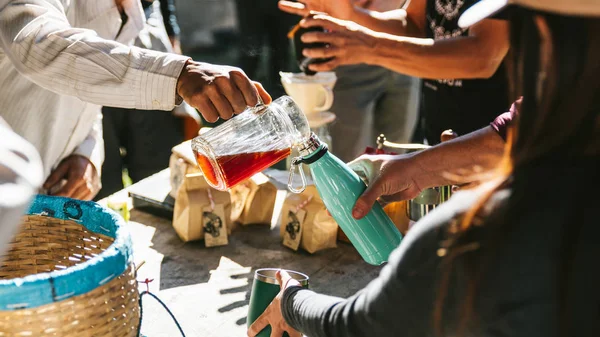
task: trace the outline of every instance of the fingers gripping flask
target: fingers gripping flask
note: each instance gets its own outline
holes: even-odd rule
[[[297,167],[302,175],[301,164],[308,165],[315,185],[325,205],[333,217],[365,261],[373,265],[379,265],[387,261],[390,254],[400,243],[402,239],[402,235],[380,205],[376,202],[371,211],[364,218],[357,220],[352,217],[352,210],[355,203],[367,187],[356,173],[338,158],[329,152],[327,146],[319,140],[314,133],[299,146],[300,156],[295,158],[290,169],[289,188],[292,192],[302,192],[293,186],[294,177]]]

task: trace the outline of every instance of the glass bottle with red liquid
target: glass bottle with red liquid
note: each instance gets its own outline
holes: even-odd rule
[[[247,110],[217,127],[195,138],[191,144],[198,163],[209,185],[219,190],[226,190],[262,171],[290,155],[292,147],[299,144],[309,137],[311,133],[307,119],[301,110],[289,96],[282,96],[268,105],[260,104]]]

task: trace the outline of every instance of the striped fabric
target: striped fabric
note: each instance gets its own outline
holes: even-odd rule
[[[16,132],[24,137],[36,147],[42,157],[45,177],[63,159],[72,154],[80,154],[89,157],[99,171],[104,157],[102,139],[100,105],[142,109],[172,110],[176,103],[176,83],[187,57],[147,50],[128,46],[143,28],[145,19],[139,0],[121,0],[128,19],[124,25],[114,0],[0,0],[0,114]]]

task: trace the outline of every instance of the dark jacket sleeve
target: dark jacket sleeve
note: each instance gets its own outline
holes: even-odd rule
[[[177,21],[176,15],[176,11],[175,0],[160,0],[161,13],[163,17],[164,23],[167,33],[169,37],[179,37],[180,33],[180,28]]]
[[[441,206],[434,215],[430,214],[425,223],[421,222],[411,230],[397,249],[391,255],[388,263],[382,270],[378,278],[374,280],[366,287],[348,299],[344,299],[317,294],[313,291],[296,287],[285,289],[282,300],[282,314],[287,323],[294,328],[311,337],[343,337],[376,336],[380,337],[405,336],[427,336],[431,331],[433,308],[437,297],[438,285],[437,272],[441,258],[437,254],[440,240],[441,226],[454,216],[454,209]]]

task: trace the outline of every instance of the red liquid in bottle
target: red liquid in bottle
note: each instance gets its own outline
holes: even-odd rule
[[[226,188],[230,188],[260,172],[290,155],[291,148],[281,149],[262,152],[245,153],[221,156],[217,157],[216,160],[223,173]],[[196,157],[198,164],[202,170],[207,181],[214,186],[218,186],[218,182],[216,174],[210,161],[203,155],[196,153]]]
[[[205,178],[209,184],[213,185],[214,186],[218,186],[218,182],[217,179],[216,174],[211,163],[208,158],[194,151],[196,158],[198,164],[202,171]]]

